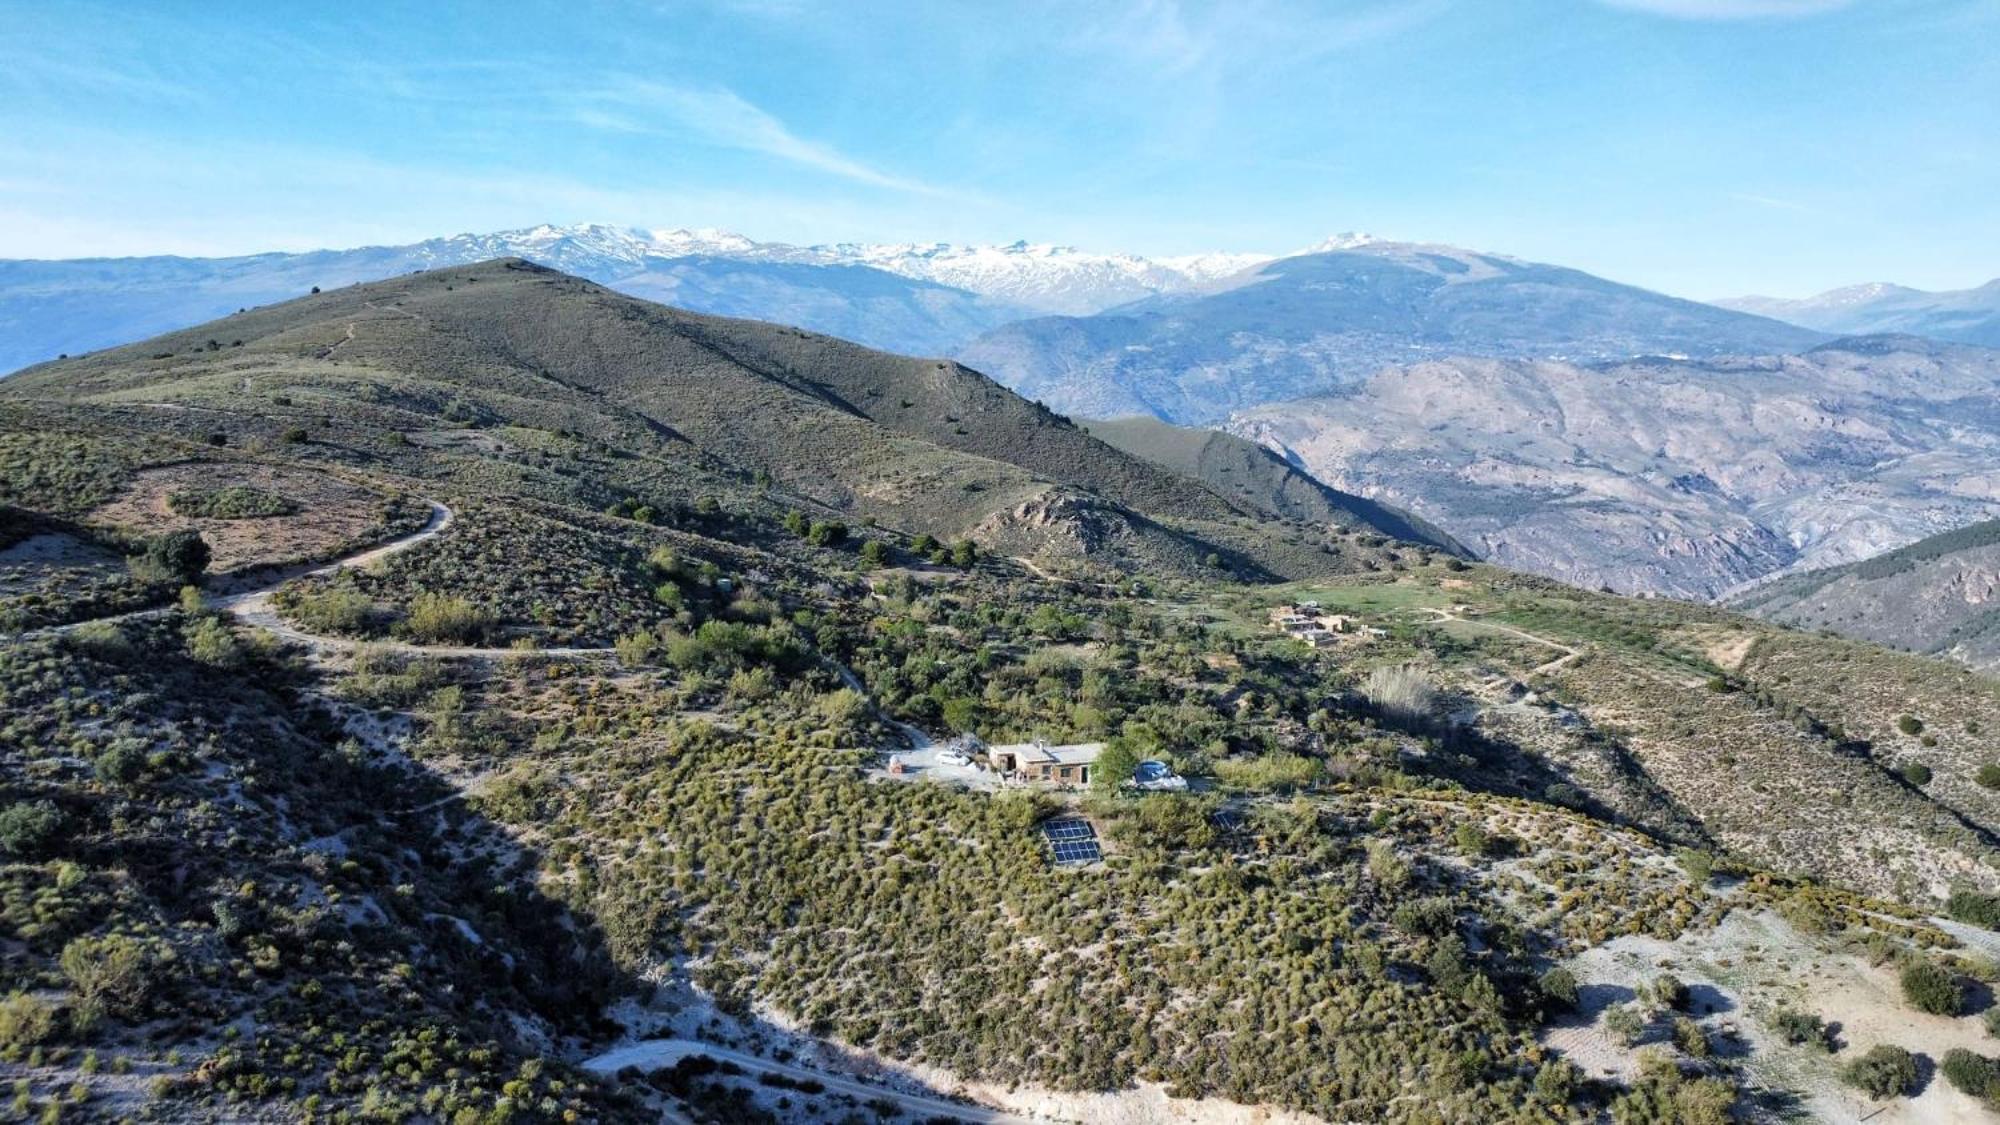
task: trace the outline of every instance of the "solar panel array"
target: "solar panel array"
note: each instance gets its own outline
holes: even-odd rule
[[[1093,827],[1086,821],[1074,818],[1061,818],[1045,822],[1040,829],[1048,841],[1053,861],[1059,865],[1078,865],[1098,862],[1103,858]]]
[[[1094,840],[1054,843],[1050,845],[1054,861],[1059,865],[1078,865],[1099,862],[1102,858],[1098,842]]]

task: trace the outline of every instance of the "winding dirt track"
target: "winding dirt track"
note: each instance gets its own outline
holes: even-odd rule
[[[423,527],[410,534],[324,564],[296,567],[260,575],[247,587],[235,582],[223,583],[227,592],[209,602],[214,609],[290,642],[323,652],[347,652],[361,647],[417,655],[449,657],[486,657],[515,653],[514,649],[479,646],[429,646],[396,641],[367,641],[310,633],[290,625],[280,617],[271,601],[276,589],[297,578],[331,575],[345,569],[360,567],[420,545],[441,533],[452,524],[456,514],[443,504],[429,500],[431,515]],[[126,620],[165,614],[169,608],[158,607],[30,631],[24,637],[61,635],[96,622]],[[610,648],[563,647],[530,650],[532,655],[551,658],[569,658],[602,655],[614,651]]]
[[[1524,631],[1514,627],[1490,621],[1469,619],[1442,609],[1427,607],[1426,612],[1437,615],[1433,625],[1454,621],[1509,635],[1559,651],[1562,655],[1533,668],[1530,674],[1547,674],[1562,668],[1582,655],[1582,649]]]

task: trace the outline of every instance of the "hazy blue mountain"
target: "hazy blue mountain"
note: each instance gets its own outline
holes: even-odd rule
[[[1021,392],[1064,412],[1101,417],[1144,413],[1179,422],[1212,422],[1238,409],[1321,394],[1356,383],[1384,365],[1458,356],[1599,361],[1657,353],[1702,356],[1791,352],[1825,340],[1819,333],[1770,319],[1654,293],[1565,268],[1439,246],[1344,238],[1321,250],[1265,263],[1186,293],[1162,294],[1087,317],[1042,317],[991,330],[959,352],[959,358]]]
[[[1953,291],[1925,291],[1884,283],[1849,286],[1803,299],[1747,297],[1717,301],[1719,306],[1762,315],[1819,330],[1843,334],[1906,333],[1950,341],[2000,347],[2000,278],[1975,288]]]
[[[1427,519],[1488,560],[1590,587],[1708,599],[1776,573],[1859,561],[1948,529],[2000,515],[2000,352],[1906,336],[1838,340],[1798,355],[1674,360],[1655,358],[1600,364],[1464,357],[1386,368],[1341,392],[1246,410],[1230,418],[1227,429],[1277,449],[1332,487],[1382,501]]]
[[[1949,656],[1981,669],[2000,669],[2000,521],[1986,521],[1930,537],[1860,562],[1788,576],[1759,586],[1730,600],[1733,608],[1798,628],[1827,630],[1904,649]]]
[[[943,355],[984,330],[1026,314],[1023,307],[954,287],[836,258],[709,232],[641,232],[601,226],[543,227],[491,235],[464,235],[399,246],[208,259],[176,257],[60,260],[0,260],[0,373],[65,354],[78,354],[205,322],[238,310],[354,283],[384,279],[418,270],[518,256],[570,272],[633,295],[697,311],[789,324],[899,353]]]

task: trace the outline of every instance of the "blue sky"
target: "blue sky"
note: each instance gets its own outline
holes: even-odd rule
[[[376,5],[363,3],[0,3],[0,257],[242,252],[390,242],[551,222],[723,227],[783,241],[1050,241],[1160,255],[1213,249],[1287,251],[1345,229],[1508,252],[1700,298],[1752,292],[1798,295],[1864,279],[1958,288],[2000,276],[2000,0],[1483,0],[1002,3],[757,0],[647,4]]]

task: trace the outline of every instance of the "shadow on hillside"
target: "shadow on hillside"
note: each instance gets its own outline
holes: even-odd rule
[[[1687,1014],[1698,1018],[1735,1011],[1738,1006],[1734,999],[1717,987],[1703,983],[1688,984],[1688,998]]]

